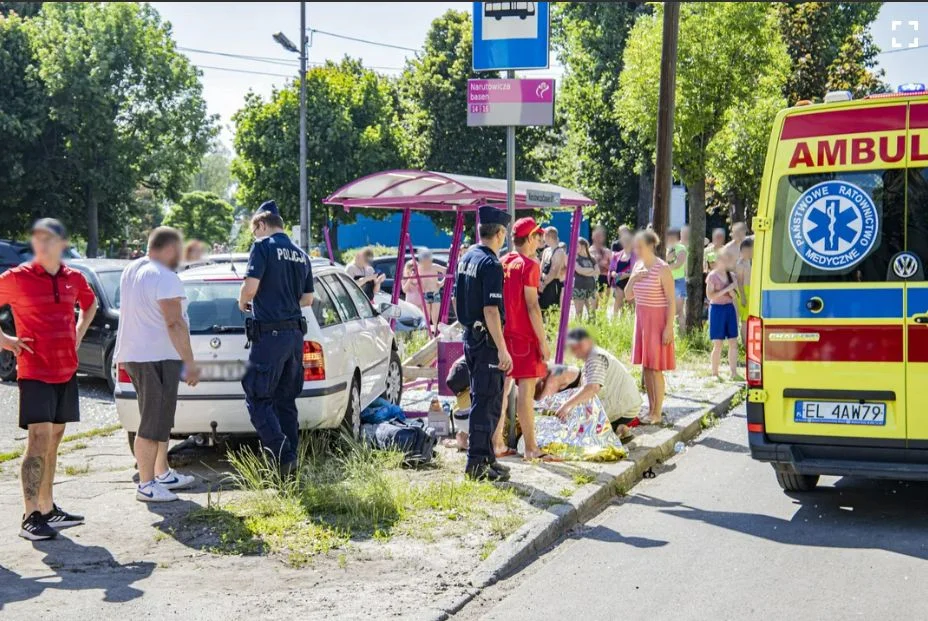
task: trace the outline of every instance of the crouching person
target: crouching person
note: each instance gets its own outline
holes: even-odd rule
[[[610,353],[595,345],[589,333],[584,328],[575,328],[568,333],[567,344],[574,356],[583,362],[583,367],[580,373],[580,389],[558,409],[556,414],[562,421],[566,420],[571,410],[578,405],[583,404],[598,396],[605,410],[613,429],[622,439],[630,437],[629,427],[638,417],[643,401],[634,380],[625,367]]]

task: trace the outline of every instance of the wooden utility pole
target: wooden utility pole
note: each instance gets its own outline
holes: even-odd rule
[[[659,105],[657,125],[656,157],[653,192],[653,229],[660,239],[660,246],[662,250],[669,217],[669,206],[672,181],[672,153],[675,99],[675,81],[678,41],[680,2],[664,2],[663,31],[659,93]]]

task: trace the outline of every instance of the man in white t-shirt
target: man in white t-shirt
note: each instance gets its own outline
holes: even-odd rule
[[[135,497],[142,502],[162,502],[178,500],[172,490],[188,487],[195,481],[194,477],[176,472],[169,467],[167,459],[168,443],[174,420],[179,382],[182,376],[188,385],[195,386],[198,382],[199,371],[194,362],[186,313],[187,300],[183,285],[175,272],[182,255],[182,237],[178,230],[168,227],[158,227],[149,235],[147,255],[130,263],[123,272],[120,282],[120,321],[116,340],[115,360],[124,365],[135,389],[140,412],[140,423],[135,439],[134,450],[139,472],[139,482]]]
[[[628,426],[638,418],[643,401],[634,380],[622,363],[610,353],[595,345],[589,333],[584,328],[576,328],[568,332],[567,343],[573,355],[584,363],[581,373],[581,389],[562,405],[556,414],[564,421],[572,408],[598,396],[615,431],[621,437],[628,436]]]

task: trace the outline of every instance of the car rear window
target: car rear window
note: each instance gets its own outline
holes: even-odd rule
[[[238,299],[241,281],[235,280],[226,280],[222,281],[189,281],[184,283],[188,301],[187,311],[191,334],[203,334],[237,332],[243,332],[246,315],[238,309]]]
[[[829,282],[882,282],[887,280],[892,257],[905,248],[905,169],[847,171],[783,176],[778,182],[772,233],[771,279],[778,283]]]

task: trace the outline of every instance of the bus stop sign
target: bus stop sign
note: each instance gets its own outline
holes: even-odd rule
[[[473,2],[473,70],[478,71],[536,69],[547,69],[549,65],[549,2]]]

